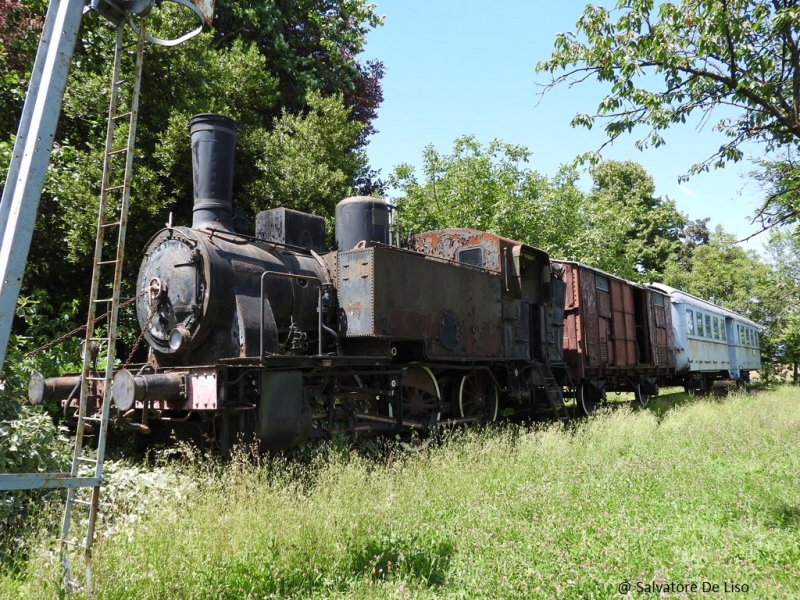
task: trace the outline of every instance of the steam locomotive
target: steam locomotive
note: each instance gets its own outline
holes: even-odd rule
[[[124,426],[148,433],[158,424],[195,427],[226,449],[242,436],[254,436],[264,448],[286,447],[340,432],[382,432],[423,431],[442,421],[457,423],[496,420],[501,414],[567,420],[571,415],[564,398],[574,395],[582,412],[590,413],[609,389],[630,389],[640,394],[654,393],[659,378],[675,374],[668,292],[642,287],[573,263],[556,263],[542,250],[490,233],[468,229],[447,229],[411,235],[402,241],[390,231],[390,206],[376,197],[352,197],[336,205],[335,250],[326,252],[324,218],[284,208],[258,212],[254,236],[244,234],[234,221],[231,201],[236,124],[224,115],[195,116],[190,123],[195,200],[192,227],[166,226],[147,243],[138,277],[136,306],[139,323],[150,347],[147,363],[116,372],[110,396]],[[51,397],[75,404],[66,396],[76,376],[46,379],[34,377],[29,390],[32,403]],[[631,294],[631,311],[616,310],[611,287],[603,298],[602,278]],[[601,308],[589,316],[589,305]],[[602,334],[596,325],[605,318]]]

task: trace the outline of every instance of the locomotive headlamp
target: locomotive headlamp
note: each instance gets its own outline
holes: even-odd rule
[[[184,346],[189,339],[191,335],[189,331],[183,327],[178,327],[173,329],[169,337],[169,346],[173,351],[177,351]]]

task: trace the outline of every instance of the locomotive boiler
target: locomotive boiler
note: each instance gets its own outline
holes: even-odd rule
[[[241,436],[253,436],[265,447],[284,447],[336,433],[423,430],[438,422],[493,421],[502,413],[567,419],[562,390],[568,375],[562,356],[565,284],[544,251],[493,234],[469,229],[450,229],[411,235],[401,241],[391,230],[390,208],[382,199],[367,197],[346,198],[336,206],[335,249],[326,251],[324,219],[282,207],[257,214],[255,235],[244,234],[232,215],[232,189],[236,123],[222,115],[198,115],[190,121],[195,203],[191,227],[166,226],[146,246],[137,282],[136,306],[139,323],[150,348],[147,363],[118,370],[108,399],[96,389],[97,402],[112,401],[119,410],[119,424],[147,433],[161,425],[194,428],[226,449]],[[31,400],[62,396],[74,377],[42,380],[31,386]]]

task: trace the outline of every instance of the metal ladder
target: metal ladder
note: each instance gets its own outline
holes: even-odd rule
[[[83,589],[92,594],[92,547],[99,506],[99,500],[111,401],[111,388],[114,371],[115,351],[125,239],[129,204],[144,48],[146,37],[144,20],[141,21],[136,42],[125,44],[126,31],[131,31],[124,24],[118,25],[116,40],[108,119],[91,288],[84,346],[80,401],[77,417],[77,426],[71,473],[72,478],[86,478],[86,487],[69,487],[60,540],[60,555],[65,587],[68,594],[80,586],[70,575],[69,558],[71,548],[82,548],[87,573]],[[79,508],[85,511],[85,536],[76,538],[73,532],[73,511]],[[108,322],[105,334],[95,332],[95,319],[98,307],[108,307]],[[98,373],[93,365],[97,355],[95,349],[102,352],[105,363],[105,373]],[[84,435],[96,434],[96,453],[84,447]],[[131,78],[125,80],[123,74],[129,67],[128,61],[134,61],[134,71]],[[117,124],[128,122],[127,131],[117,132]],[[126,94],[121,90],[127,85]]]
[[[534,364],[541,378],[544,382],[544,389],[553,418],[565,423],[571,419],[569,412],[564,403],[563,391],[562,387],[556,380],[551,368],[551,363],[545,362],[535,362]]]

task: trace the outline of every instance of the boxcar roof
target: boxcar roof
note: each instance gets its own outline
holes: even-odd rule
[[[591,266],[581,263],[573,261],[558,259],[552,259],[551,262],[558,264],[566,264],[589,270],[615,280],[624,282],[631,286],[637,287],[643,289],[647,288],[665,295],[669,295],[669,293],[661,290],[655,289],[645,285],[625,279],[617,275],[612,274]]]

